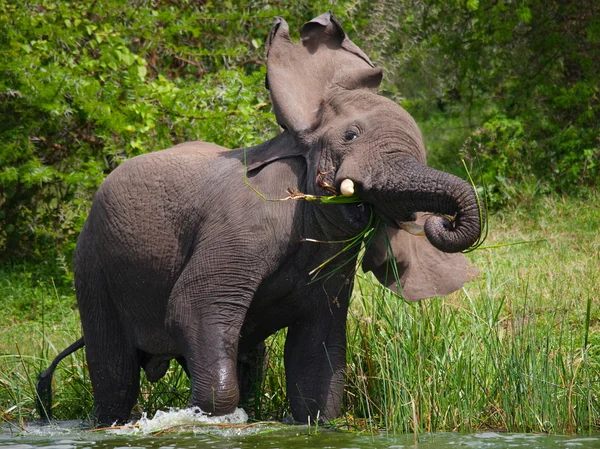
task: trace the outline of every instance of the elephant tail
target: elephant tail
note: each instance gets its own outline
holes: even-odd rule
[[[36,387],[36,400],[38,411],[42,420],[50,421],[51,417],[52,399],[52,391],[51,387],[53,374],[59,362],[67,356],[84,347],[84,338],[81,337],[60,353],[56,357],[48,368],[39,374]]]

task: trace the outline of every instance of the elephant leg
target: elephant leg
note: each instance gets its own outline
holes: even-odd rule
[[[289,327],[285,347],[285,360],[287,391],[294,419],[300,422],[315,421],[318,415],[320,419],[332,419],[339,415],[342,404],[345,379],[346,357],[346,325],[347,305],[336,303],[315,317],[297,322]],[[323,297],[323,303],[328,301]]]
[[[80,305],[82,323],[86,344],[86,357],[94,394],[97,425],[111,425],[115,422],[121,424],[128,420],[132,409],[137,399],[139,388],[141,360],[140,354],[126,338],[118,318],[109,304],[107,293],[101,289],[88,289],[88,286],[79,285],[77,293]],[[89,306],[93,301],[96,305],[91,314]]]
[[[139,391],[140,373],[139,355],[135,349],[129,346],[122,340],[116,338],[104,340],[108,346],[100,348],[87,346],[87,361],[94,393],[96,421],[98,425],[124,424],[128,420],[132,409],[136,402]]]
[[[188,320],[183,326],[174,328],[173,333],[182,350],[190,376],[192,387],[190,406],[199,406],[204,412],[216,415],[231,414],[239,403],[239,390],[237,380],[237,351],[240,325],[215,323],[216,318],[203,311],[202,317],[195,320]]]
[[[238,386],[240,391],[240,405],[247,411],[255,411],[256,406],[255,402],[263,382],[267,367],[268,361],[268,356],[264,341],[244,351],[240,350],[238,354],[237,365]]]
[[[86,340],[86,356],[94,393],[94,400],[96,411],[96,421],[98,425],[122,424],[126,422],[136,401],[140,388],[140,354],[126,339],[121,329],[116,329],[116,317],[107,320],[103,310],[96,310],[93,319],[84,321],[84,332]]]
[[[169,333],[175,338],[183,356],[190,376],[192,386],[190,406],[199,406],[204,412],[216,415],[230,414],[234,411],[239,401],[239,391],[237,379],[237,364],[238,346],[241,330],[247,310],[254,293],[249,279],[247,266],[238,270],[231,266],[221,270],[219,268],[199,269],[198,262],[193,256],[173,288],[169,301],[166,322]]]

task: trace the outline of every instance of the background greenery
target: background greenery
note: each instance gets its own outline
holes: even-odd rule
[[[0,316],[0,418],[33,417],[32,383],[38,370],[79,334],[72,287],[71,259],[76,237],[86,217],[92,196],[106,175],[126,158],[188,140],[206,140],[232,148],[260,143],[278,132],[264,83],[264,41],[276,14],[285,18],[295,34],[302,23],[331,8],[349,35],[385,72],[382,93],[398,101],[418,120],[428,145],[430,165],[464,176],[460,158],[466,158],[489,193],[493,243],[546,238],[549,243],[478,251],[472,258],[485,272],[472,287],[443,301],[406,304],[385,295],[370,278],[359,278],[350,333],[350,368],[346,419],[406,431],[492,427],[519,430],[559,431],[588,429],[599,425],[598,278],[600,263],[598,182],[600,173],[600,3],[591,1],[531,0],[395,0],[292,1],[110,0],[54,0],[20,1],[0,0],[0,291],[4,307]],[[86,417],[91,412],[90,387],[81,353],[59,373],[57,417]],[[165,382],[145,386],[139,401],[146,411],[185,403],[186,378],[174,368]],[[282,417],[286,410],[280,359],[273,357],[265,391],[256,401],[257,416]],[[280,348],[281,334],[272,340],[274,355]]]

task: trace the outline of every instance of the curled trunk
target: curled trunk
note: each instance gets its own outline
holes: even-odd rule
[[[357,186],[358,195],[375,206],[376,212],[387,220],[399,222],[413,220],[416,212],[427,212],[433,214],[427,218],[424,227],[425,233],[428,239],[435,248],[448,253],[459,252],[469,248],[478,240],[485,217],[484,211],[480,209],[473,187],[468,183],[453,175],[426,166],[412,158],[406,157],[398,164],[390,165],[383,176],[371,176],[362,179],[359,173],[353,174],[343,169],[338,172],[338,180],[348,178],[353,180]],[[394,167],[402,168],[394,171]]]

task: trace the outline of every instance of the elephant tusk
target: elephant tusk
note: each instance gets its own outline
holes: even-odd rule
[[[399,227],[407,232],[412,235],[419,236],[424,236],[425,234],[423,226],[420,225],[413,221],[406,222],[402,222],[398,221],[395,223],[397,223]]]
[[[352,180],[348,179],[344,179],[341,184],[340,189],[341,192],[343,196],[348,197],[352,196],[354,193],[354,184]]]

